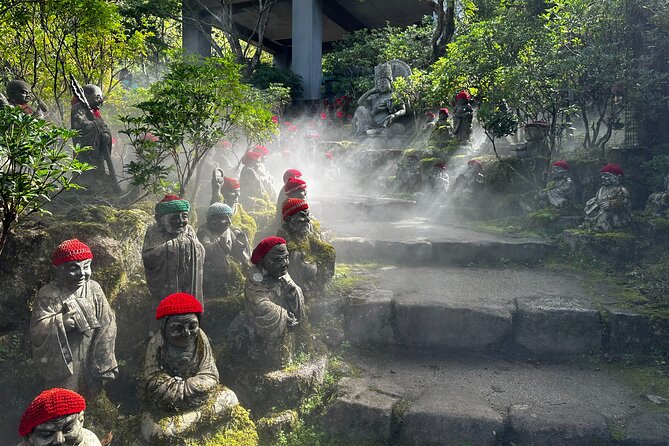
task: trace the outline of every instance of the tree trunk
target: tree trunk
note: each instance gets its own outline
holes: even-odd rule
[[[441,57],[445,55],[447,44],[451,42],[455,33],[455,0],[439,0],[435,12],[437,16],[437,24],[432,39],[432,50],[431,63],[433,63]]]

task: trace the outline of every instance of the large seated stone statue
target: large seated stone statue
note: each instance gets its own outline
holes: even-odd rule
[[[238,228],[231,226],[233,211],[231,207],[222,203],[214,203],[207,209],[207,223],[198,229],[197,236],[204,248],[206,253],[204,262],[203,285],[203,293],[205,298],[227,297],[233,291],[241,288],[243,280],[242,267],[247,265],[250,257],[250,249],[248,240],[245,234]]]
[[[630,195],[627,189],[621,185],[624,173],[622,167],[616,164],[609,163],[600,169],[602,187],[597,191],[596,195],[587,202],[585,206],[585,220],[583,226],[584,228],[599,232],[608,232],[623,229],[629,225],[631,209]]]
[[[471,96],[467,91],[463,90],[456,95],[456,103],[453,112],[453,134],[457,140],[462,142],[470,140],[472,130],[473,110],[471,103]]]
[[[287,198],[282,207],[282,214],[284,223],[277,233],[278,236],[286,240],[287,247],[290,254],[290,263],[288,269],[291,277],[304,292],[320,290],[333,278],[335,267],[335,248],[330,244],[323,241],[320,232],[312,225],[308,204],[305,200],[297,198]]]
[[[58,388],[52,388],[41,393],[29,404],[21,419],[19,427],[19,435],[24,438],[16,446],[45,446],[49,445],[66,446],[101,446],[100,441],[94,433],[83,427],[84,415],[86,403],[82,396],[70,390]]]
[[[570,165],[562,159],[551,164],[550,175],[550,179],[545,190],[541,191],[540,196],[540,201],[545,202],[552,207],[560,209],[574,203],[575,197],[575,187],[569,175]]]
[[[95,396],[105,382],[116,378],[118,370],[115,354],[115,343],[117,330],[114,312],[110,307],[103,291],[98,283],[90,279],[93,255],[88,246],[77,239],[63,241],[52,253],[52,263],[54,267],[53,280],[39,290],[33,304],[30,332],[34,366],[45,382],[45,388],[63,387]]]
[[[300,349],[298,332],[306,325],[304,297],[301,289],[292,279],[288,272],[289,260],[289,253],[284,239],[277,237],[267,237],[260,242],[253,251],[251,261],[254,266],[249,272],[245,287],[245,324],[251,343],[248,347],[249,356],[263,366],[271,370],[276,370],[290,363]]]
[[[394,60],[374,67],[375,85],[358,99],[358,106],[353,117],[352,124],[353,131],[355,136],[380,133],[388,128],[394,133],[401,133],[405,132],[405,126],[400,123],[399,119],[408,114],[407,104],[392,100],[392,84],[394,79],[399,76],[411,76],[411,70],[405,62]]]
[[[243,167],[240,174],[240,202],[249,212],[253,212],[263,207],[262,203],[270,201],[274,194],[273,186],[270,190],[264,179],[260,166],[262,156],[259,152],[248,151],[242,158]]]
[[[278,228],[282,225],[283,221],[282,216],[282,206],[285,200],[289,198],[286,194],[287,182],[293,179],[301,179],[302,173],[296,169],[289,169],[284,172],[283,179],[283,185],[279,190],[276,204],[275,227]],[[287,188],[289,189],[294,196],[294,197],[306,199],[306,182],[304,182],[303,188],[301,183],[296,183]],[[305,195],[303,196],[296,196],[297,195]]]
[[[141,437],[150,444],[171,444],[175,437],[183,437],[209,426],[216,426],[229,416],[233,408],[239,404],[234,392],[219,384],[219,374],[208,338],[200,327],[200,317],[203,311],[202,304],[192,295],[185,293],[174,293],[162,300],[156,309],[156,319],[161,323],[159,332],[150,339],[146,353],[142,381],[143,410],[140,419]]]
[[[93,165],[97,169],[82,173],[86,181],[91,174],[91,181],[96,180],[101,184],[106,184],[112,187],[116,193],[120,191],[111,155],[112,151],[112,135],[99,110],[104,101],[101,89],[97,85],[88,84],[82,87],[88,106],[75,96],[72,101],[71,118],[71,128],[79,132],[79,136],[72,138],[74,142],[83,146],[90,146],[93,150],[80,153],[79,159]]]
[[[197,238],[195,231],[188,223],[188,219],[190,208],[189,202],[174,195],[166,195],[155,207],[155,218],[156,222],[147,229],[142,249],[142,256],[147,284],[155,302],[160,301],[164,296],[177,292],[184,292],[194,295],[198,300],[203,301],[202,283],[203,279],[204,248]]]
[[[43,102],[37,99],[38,106],[36,110],[32,108],[29,103],[32,93],[30,85],[24,81],[20,80],[12,80],[7,83],[6,90],[7,97],[6,98],[0,93],[0,105],[7,106],[12,106],[20,108],[24,113],[39,119],[44,119],[47,108]]]
[[[664,177],[664,185],[665,189],[664,191],[652,193],[647,200],[645,210],[646,214],[656,217],[668,218],[667,212],[669,209],[669,174]]]

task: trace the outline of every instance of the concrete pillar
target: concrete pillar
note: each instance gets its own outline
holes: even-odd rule
[[[198,0],[183,0],[182,5],[182,46],[185,53],[190,54],[198,54],[204,57],[211,57],[211,21],[209,12],[201,8]]]
[[[302,100],[317,100],[321,98],[322,44],[323,23],[322,0],[292,0],[292,61],[291,70],[302,77],[304,88]]]

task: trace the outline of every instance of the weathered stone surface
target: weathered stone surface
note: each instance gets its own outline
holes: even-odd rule
[[[387,290],[372,289],[370,290],[363,290],[350,297],[344,307],[344,328],[347,339],[355,343],[366,344],[370,343],[379,344],[392,344],[394,340],[392,317],[393,293]]]
[[[564,404],[564,405],[537,406],[523,405],[512,405],[509,410],[509,421],[511,429],[511,441],[516,444],[525,445],[560,446],[566,445],[573,446],[590,446],[598,444],[609,444],[609,432],[604,417],[590,408]]]
[[[504,429],[502,415],[491,408],[485,400],[475,394],[464,395],[456,389],[443,386],[427,387],[421,397],[408,408],[404,414],[402,428],[400,434],[400,444],[405,445],[427,446],[434,445],[459,446],[465,444],[481,446],[496,445],[498,441],[498,437]]]
[[[597,352],[601,349],[602,336],[600,319],[597,310],[587,303],[573,299],[567,296],[546,296],[540,297],[517,298],[516,303],[517,308],[514,318],[514,338],[516,342],[531,352],[539,355],[568,354],[579,354]]]
[[[629,353],[642,354],[648,352],[653,342],[653,333],[650,317],[636,314],[626,310],[612,309],[607,310],[606,318],[608,322],[608,330],[605,344],[608,352],[612,354]]]
[[[669,413],[644,413],[633,417],[626,422],[624,439],[621,444],[623,446],[666,446],[669,442]]]
[[[276,444],[281,433],[288,433],[292,431],[298,423],[299,417],[297,412],[293,410],[287,410],[262,418],[257,423],[258,435],[263,445],[264,444]]]
[[[338,383],[336,400],[328,409],[322,423],[323,429],[332,434],[349,439],[352,443],[356,442],[369,441],[385,443],[390,440],[392,433],[393,409],[401,401],[404,391],[393,383],[385,380],[370,378],[342,378]]]
[[[400,345],[427,347],[439,347],[451,349],[479,349],[502,342],[511,333],[512,325],[512,319],[511,312],[503,306],[472,306],[442,302],[424,302],[418,297],[404,297],[395,301],[396,338]]]

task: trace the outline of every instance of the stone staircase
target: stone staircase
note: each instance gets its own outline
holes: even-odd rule
[[[320,218],[336,246],[338,263],[366,262],[364,283],[350,296],[344,307],[345,338],[353,345],[349,359],[361,372],[358,378],[344,378],[338,385],[337,399],[329,410],[324,427],[356,444],[449,445],[669,445],[669,413],[632,389],[615,367],[601,361],[602,356],[645,353],[653,347],[656,330],[653,319],[619,309],[614,295],[594,294],[591,279],[581,274],[557,272],[541,264],[556,248],[552,241],[535,238],[503,236],[478,232],[463,225],[448,225],[396,211],[399,204],[376,203],[376,212],[370,213],[368,204],[349,206],[347,213],[335,211],[333,206]],[[388,205],[395,211],[378,212]]]

